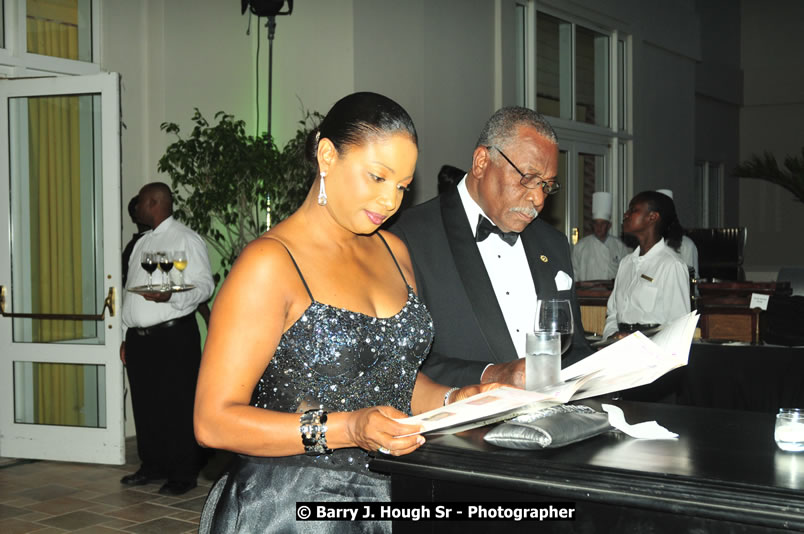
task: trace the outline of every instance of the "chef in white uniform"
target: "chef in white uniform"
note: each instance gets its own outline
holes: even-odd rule
[[[611,227],[612,207],[612,194],[608,192],[594,192],[592,201],[593,234],[583,238],[574,246],[572,256],[573,268],[577,281],[596,280],[614,280],[620,261],[632,251],[618,238],[608,234]]]
[[[688,267],[694,268],[694,276],[698,277],[700,276],[698,255],[698,250],[693,240],[686,235],[683,235],[679,251],[680,255]],[[667,195],[672,200],[674,199],[672,190],[666,189],[658,189],[657,192]]]
[[[690,283],[688,269],[674,248],[679,246],[682,230],[677,218],[673,202],[666,195],[653,191],[645,191],[635,196],[631,201],[623,219],[623,231],[637,239],[639,244],[635,251],[620,262],[613,289],[607,304],[607,316],[603,334],[604,339],[612,336],[619,338],[637,330],[644,331],[682,316],[690,312]]]

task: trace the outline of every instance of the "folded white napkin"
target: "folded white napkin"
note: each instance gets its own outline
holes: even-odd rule
[[[572,278],[568,274],[561,270],[559,270],[554,278],[557,290],[560,291],[567,290],[571,289],[572,285]]]
[[[628,435],[634,438],[643,439],[676,439],[678,435],[661,426],[655,421],[644,422],[633,425],[626,423],[623,411],[617,406],[602,403],[601,408],[609,414],[609,423],[614,427]]]

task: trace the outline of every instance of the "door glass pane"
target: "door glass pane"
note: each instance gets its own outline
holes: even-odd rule
[[[537,48],[536,52],[537,84],[537,110],[546,115],[568,119],[572,119],[571,98],[571,85],[572,81],[571,62],[571,24],[540,12],[537,15]]]
[[[27,51],[31,53],[61,58],[92,62],[91,25],[91,0],[26,0],[26,25]]]
[[[13,98],[9,100],[9,126],[11,213],[11,285],[5,311],[38,314],[100,314],[104,298],[103,285],[102,201],[100,95],[71,95],[67,96]],[[13,341],[19,343],[57,343],[102,344],[104,340],[103,322],[83,320],[13,319]]]
[[[14,362],[14,423],[31,424],[73,426],[96,428],[106,428],[105,379],[105,366],[30,362]]]
[[[593,234],[592,221],[592,203],[593,193],[597,191],[603,191],[605,186],[605,180],[604,157],[598,155],[592,154],[578,153],[578,181],[579,187],[574,197],[578,203],[578,213],[580,214],[581,226],[580,232],[582,237]]]
[[[567,196],[572,194],[572,189],[568,175],[567,155],[567,151],[560,150],[559,154],[557,170],[557,180],[561,184],[561,188],[558,193],[547,197],[544,207],[539,216],[562,233],[566,233],[567,207]]]
[[[609,40],[607,36],[582,27],[576,26],[576,60],[575,64],[576,84],[576,121],[603,126],[609,126]]]

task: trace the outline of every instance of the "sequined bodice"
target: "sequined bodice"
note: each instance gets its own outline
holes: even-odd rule
[[[286,412],[294,412],[321,405],[328,411],[351,411],[371,406],[388,405],[410,414],[410,401],[418,369],[429,349],[433,336],[432,320],[425,306],[408,285],[408,298],[402,309],[390,318],[378,318],[321,303],[314,300],[299,319],[283,334],[273,357],[253,392],[252,406]]]

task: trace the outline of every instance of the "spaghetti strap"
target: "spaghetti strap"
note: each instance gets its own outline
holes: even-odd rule
[[[304,286],[312,302],[316,302],[307,284],[305,279],[302,274],[300,269],[293,256],[288,248],[281,240],[271,237],[266,237],[267,239],[271,239],[280,243],[284,247],[288,254],[298,274],[300,279]]]
[[[394,255],[386,241],[378,231],[377,234],[378,235],[390,254],[405,284],[409,286],[409,285],[400,266],[399,265]]]

